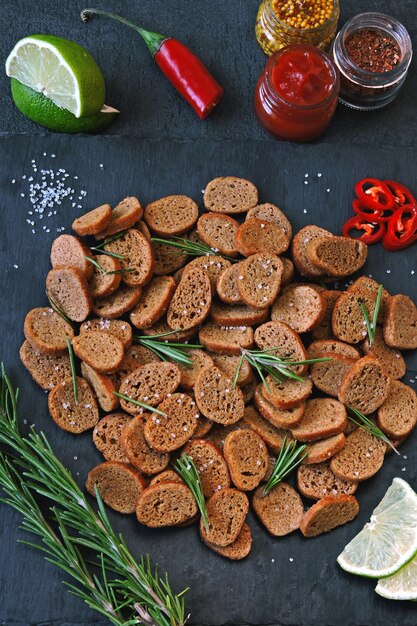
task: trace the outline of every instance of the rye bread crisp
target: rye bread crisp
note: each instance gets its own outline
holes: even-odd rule
[[[245,257],[258,253],[279,255],[285,253],[290,244],[290,240],[282,229],[277,223],[269,222],[255,218],[251,218],[242,223],[235,234],[234,243],[237,250]]]
[[[336,355],[345,357],[353,360],[357,360],[360,358],[361,354],[358,349],[351,345],[335,339],[328,339],[326,340],[317,340],[312,342],[307,349],[307,355],[308,359],[313,359],[322,357],[323,355],[330,356]]]
[[[93,430],[93,442],[97,448],[103,455],[106,461],[118,461],[129,464],[129,460],[123,450],[121,443],[121,437],[123,429],[131,420],[131,416],[121,412],[116,413],[111,413],[102,417]]]
[[[232,488],[224,488],[214,493],[207,503],[208,529],[205,528],[203,518],[200,522],[200,533],[204,542],[208,542],[223,548],[233,543],[239,535],[249,509],[249,502],[247,496],[242,492]]]
[[[249,349],[253,347],[253,329],[249,326],[223,326],[207,323],[199,332],[199,342],[211,352],[231,356],[235,355],[239,356],[241,353],[241,349]]]
[[[315,387],[324,393],[335,398],[338,398],[341,385],[346,375],[357,360],[337,354],[324,353],[318,354],[316,358],[330,358],[330,360],[323,362],[313,363],[310,367],[310,371],[311,379]]]
[[[311,379],[307,378],[302,380],[287,378],[282,382],[278,382],[268,374],[262,387],[262,394],[274,407],[281,409],[287,409],[298,405],[305,400],[311,395],[313,386]]]
[[[119,202],[113,210],[108,224],[104,230],[95,235],[96,239],[103,239],[130,228],[141,219],[143,212],[142,208],[137,198],[133,197],[127,197],[120,202]]]
[[[19,354],[22,363],[29,372],[36,383],[43,389],[48,391],[56,385],[71,376],[70,360],[68,354],[46,354],[34,349],[28,340],[25,340],[20,349]]]
[[[271,321],[279,321],[286,324],[291,328],[298,333],[304,333],[310,331],[321,322],[325,314],[325,303],[323,297],[313,288],[307,285],[293,283],[284,288],[275,301],[272,308],[271,317]]]
[[[231,544],[225,547],[220,547],[206,541],[205,540],[205,545],[213,551],[221,556],[234,561],[241,560],[247,557],[251,549],[252,543],[252,538],[250,529],[248,525],[244,523],[237,539]]]
[[[300,496],[291,486],[284,482],[281,482],[265,495],[263,493],[264,487],[260,485],[253,495],[252,504],[255,514],[271,535],[278,537],[287,535],[299,528],[304,511],[302,502]]]
[[[268,308],[273,304],[280,290],[283,271],[283,264],[280,258],[272,254],[263,253],[252,255],[240,264],[240,272],[237,283],[238,291],[243,302],[253,308],[261,309]]]
[[[210,281],[207,274],[204,270],[195,268],[189,269],[183,273],[180,281],[171,299],[167,313],[167,322],[171,329],[176,330],[187,330],[199,326],[207,317],[210,311],[212,299],[212,293]]]
[[[152,232],[161,237],[178,236],[185,234],[195,226],[198,218],[198,206],[192,199],[184,195],[171,195],[152,202],[146,206],[144,213],[144,218],[146,223]]]
[[[136,287],[134,288],[127,285],[121,284],[115,292],[104,298],[94,301],[93,306],[94,313],[100,317],[114,319],[122,316],[134,307],[140,299],[142,292],[142,287]]]
[[[90,296],[87,282],[84,275],[78,268],[72,267],[68,268],[60,268],[52,269],[48,274],[46,280],[46,289],[48,296],[70,320],[77,322],[81,322],[85,320],[91,312],[92,308],[92,301]]]
[[[188,394],[180,393],[173,393],[158,405],[158,410],[166,414],[163,416],[157,413],[153,413],[146,422],[144,429],[144,435],[148,444],[153,450],[163,453],[172,452],[180,448],[187,443],[194,433],[196,429],[200,415],[196,403]]]
[[[55,239],[52,244],[50,257],[52,268],[75,267],[79,269],[87,280],[93,275],[93,266],[86,257],[92,256],[91,252],[84,242],[72,235],[64,234]]]
[[[121,236],[113,240],[110,239],[104,246],[104,250],[113,254],[117,254],[121,256],[119,260],[122,270],[121,278],[124,283],[131,287],[139,287],[148,283],[152,276],[154,265],[154,258],[153,249],[151,244],[142,233],[133,228],[125,231]]]
[[[172,363],[159,361],[149,363],[134,370],[122,380],[119,390],[120,394],[153,407],[157,406],[178,388],[180,381],[180,372],[176,365]],[[142,415],[143,409],[131,402],[121,398],[120,400],[121,408],[132,415]]]
[[[135,511],[137,499],[146,487],[146,481],[137,471],[128,464],[115,461],[106,461],[91,469],[87,477],[86,484],[86,489],[92,496],[96,496],[95,488],[97,488],[103,501],[111,508],[120,513],[130,514]]]
[[[191,491],[184,483],[168,481],[164,481],[156,483],[144,490],[137,500],[136,511],[137,520],[142,524],[151,528],[160,528],[178,525],[188,521],[197,514],[197,507],[196,502]]]
[[[235,235],[239,227],[239,222],[227,215],[216,213],[208,213],[200,216],[197,223],[197,230],[200,240],[212,248],[216,252],[231,257],[235,257],[239,254],[235,246],[234,241]]]
[[[194,432],[191,440],[195,440],[205,438],[214,426],[214,422],[208,419],[204,416],[200,414],[196,430]]]
[[[388,299],[383,329],[384,339],[387,345],[393,348],[400,349],[409,350],[417,348],[417,307],[411,299],[405,295],[399,294]]]
[[[292,227],[289,221],[281,209],[272,203],[263,203],[249,210],[246,216],[246,219],[256,218],[266,222],[273,222],[279,225],[288,239],[292,240]]]
[[[207,274],[209,278],[213,295],[217,293],[217,288],[219,277],[224,270],[232,266],[230,261],[221,256],[215,255],[210,255],[208,256],[203,256],[197,257],[192,260],[182,269],[176,273],[175,278],[179,277],[178,283],[182,276],[182,273],[188,269],[196,269],[204,270]]]
[[[139,220],[139,221],[135,223],[134,228],[138,230],[145,237],[149,243],[151,243],[152,237],[151,233],[148,227],[144,221],[143,220]]]
[[[253,373],[251,365],[245,360],[240,364],[240,355],[226,355],[212,352],[208,355],[212,358],[215,366],[219,369],[228,377],[234,381],[235,379],[238,367],[240,367],[238,377],[235,383],[241,387],[249,383],[252,379]]]
[[[253,374],[250,381],[246,384],[241,387],[241,388],[244,398],[245,405],[251,403],[254,397],[257,385],[257,380],[254,374]]]
[[[98,402],[102,410],[106,412],[114,411],[119,405],[119,399],[114,393],[116,390],[114,383],[109,377],[95,370],[86,363],[81,361],[81,370],[83,378],[89,383],[95,394]]]
[[[352,292],[343,292],[335,304],[332,315],[332,330],[336,338],[347,343],[356,344],[364,340],[367,335],[367,329],[361,304],[364,304],[371,321],[373,318],[376,302],[376,295],[370,291],[364,290],[357,290]]]
[[[230,176],[216,178],[210,181],[205,188],[203,200],[205,209],[208,211],[231,214],[245,213],[258,204],[258,191],[254,184],[245,179]]]
[[[290,429],[297,426],[302,420],[306,405],[305,401],[289,409],[278,409],[271,404],[262,394],[262,384],[259,384],[255,390],[254,401],[255,406],[264,418],[274,426],[279,429]]]
[[[246,429],[249,428],[242,419],[237,422],[233,424],[225,426],[213,423],[213,426],[209,433],[204,437],[204,439],[214,444],[219,451],[223,454],[225,440],[228,434],[236,430]]]
[[[176,471],[172,470],[164,470],[164,471],[152,477],[149,483],[149,487],[150,486],[164,482],[174,482],[178,483],[185,484],[183,480]]]
[[[219,298],[224,302],[228,304],[241,304],[242,302],[238,287],[238,281],[240,280],[241,272],[241,262],[229,266],[223,270],[218,279],[217,286],[217,293]]]
[[[362,345],[364,354],[378,359],[385,370],[392,379],[400,379],[404,377],[406,373],[407,367],[403,356],[397,349],[389,347],[385,342],[382,328],[378,327],[375,330],[374,340],[371,347],[370,345],[369,338],[365,339]]]
[[[304,414],[300,423],[295,427],[291,429],[293,437],[299,441],[308,442],[324,439],[343,432],[347,424],[347,413],[344,405],[335,399],[329,398],[316,398],[307,400]]]
[[[284,287],[291,283],[294,277],[295,270],[293,262],[291,260],[284,257],[280,257],[283,264],[283,273],[281,279],[281,287]]]
[[[224,446],[224,454],[230,473],[233,482],[236,487],[243,491],[250,491],[256,488],[260,483],[264,477],[269,467],[269,457],[267,448],[262,438],[253,430],[239,430],[229,433],[226,438]]]
[[[407,437],[414,429],[417,423],[417,394],[412,388],[398,381],[392,380],[389,393],[385,401],[379,408],[377,414],[377,422],[380,429],[393,439],[401,439]]]
[[[80,334],[87,333],[93,331],[97,331],[114,336],[121,341],[125,349],[125,350],[131,346],[133,337],[132,329],[129,323],[123,320],[99,318],[93,318],[81,324],[80,329]]]
[[[243,417],[244,411],[244,400],[242,392],[239,387],[233,388],[233,381],[222,373],[217,367],[213,366],[202,370],[197,377],[195,388],[195,393],[197,405],[202,414],[210,420],[220,424],[227,425],[233,424],[237,422]]]
[[[203,439],[195,439],[187,443],[184,449],[184,453],[188,455],[193,461],[197,469],[200,479],[203,492],[205,498],[209,498],[217,491],[230,487],[231,484],[228,466],[220,451],[210,442]]]
[[[321,294],[323,301],[324,301],[325,311],[324,315],[320,323],[311,330],[312,336],[314,340],[329,340],[334,337],[332,327],[332,316],[334,307],[337,300],[342,293],[342,291],[334,290],[324,290]]]
[[[71,341],[74,336],[74,331],[71,325],[64,320],[60,315],[51,308],[43,307],[30,309],[25,318],[24,325],[24,335],[34,351],[38,351],[47,355],[58,355],[67,352],[67,348],[66,337]]]
[[[386,444],[382,441],[363,428],[359,427],[354,430],[347,436],[345,446],[330,460],[330,468],[335,475],[342,479],[355,482],[366,480],[376,474],[383,465],[386,449]]]
[[[319,278],[325,276],[325,272],[311,263],[311,262],[307,255],[307,245],[312,241],[316,239],[326,237],[330,238],[334,235],[326,230],[313,225],[308,225],[301,229],[293,238],[291,250],[294,263],[300,275],[309,278]]]
[[[171,454],[158,452],[150,447],[147,442],[144,435],[145,423],[150,417],[149,413],[145,416],[138,416],[131,418],[122,430],[120,442],[123,451],[131,465],[142,473],[149,475],[157,474],[165,470],[169,463]]]
[[[356,491],[358,486],[358,482],[344,480],[336,476],[332,471],[330,467],[330,461],[307,465],[303,464],[298,467],[297,472],[297,485],[298,489],[303,496],[307,498],[318,500],[328,495],[353,495]]]
[[[307,353],[303,344],[298,334],[285,323],[278,321],[269,321],[259,326],[255,331],[254,336],[255,342],[260,350],[267,350],[274,349],[273,354],[283,359],[295,361],[303,361],[307,359]],[[299,375],[304,375],[308,367],[303,365],[300,365],[289,368],[295,373]]]
[[[215,364],[211,356],[207,354],[204,350],[198,349],[191,349],[187,351],[187,355],[193,364],[190,366],[178,363],[177,366],[180,371],[181,377],[180,386],[187,390],[192,390],[194,388],[198,374],[206,367],[212,366]]]
[[[78,396],[78,402],[75,401],[72,376],[65,380],[54,387],[49,394],[48,399],[48,406],[49,412],[52,418],[60,428],[74,434],[79,434],[94,427],[97,423],[99,419],[99,412],[96,400],[93,391],[86,381],[80,377],[76,377]]]
[[[116,337],[108,333],[103,333],[99,331],[91,331],[82,333],[74,338],[71,343],[75,354],[83,361],[92,368],[103,373],[115,371],[121,365],[124,355],[124,347],[122,342]]]
[[[321,463],[328,460],[344,447],[346,441],[346,437],[344,433],[339,433],[339,434],[308,444],[305,451],[307,454],[302,463],[306,465]]]
[[[341,402],[356,409],[366,415],[370,414],[377,410],[387,398],[390,388],[390,379],[378,360],[370,356],[366,356],[356,361],[347,372],[340,386],[338,397]]]
[[[316,503],[304,514],[300,524],[300,529],[304,537],[316,537],[323,533],[328,532],[335,528],[353,520],[359,512],[359,504],[355,497],[350,495],[338,495],[336,496],[330,495],[324,497]]]
[[[172,246],[158,242],[152,240],[152,245],[154,257],[154,267],[153,271],[155,276],[170,275],[179,270],[187,263],[188,255],[182,254],[176,246]]]
[[[72,228],[79,236],[84,236],[97,234],[105,230],[111,219],[112,209],[109,204],[104,204],[82,215],[74,220],[72,224]]]
[[[291,432],[288,430],[275,427],[268,421],[262,417],[253,406],[246,407],[243,419],[243,425],[256,432],[263,440],[268,448],[275,454],[279,454],[285,439],[292,442],[293,438]]]
[[[371,292],[376,299],[380,287],[380,283],[376,281],[368,276],[359,276],[347,289],[348,292],[364,291],[363,290]],[[378,317],[378,323],[382,323],[385,315],[386,308],[390,294],[384,287],[382,291],[382,296],[380,310]]]
[[[130,320],[135,327],[140,329],[149,328],[158,321],[165,313],[168,307],[176,287],[176,281],[170,276],[160,276],[152,279],[144,288],[140,300],[130,313]]]
[[[122,268],[118,259],[104,254],[94,256],[90,256],[100,265],[100,270],[96,265],[92,264],[93,272],[92,276],[89,281],[89,286],[90,294],[93,299],[103,298],[110,295],[119,287],[121,280],[121,275],[120,271]]]
[[[165,316],[157,322],[152,326],[143,330],[143,334],[147,336],[151,337],[155,335],[162,335],[169,332],[169,342],[179,342],[188,343],[189,340],[197,334],[198,328],[193,328],[185,330],[179,330],[175,332],[168,325]]]
[[[210,315],[212,322],[215,324],[226,326],[232,326],[245,325],[250,326],[264,323],[268,316],[268,309],[254,309],[244,304],[231,306],[224,303],[214,301],[211,308]]]
[[[368,252],[368,248],[366,244],[359,240],[348,237],[336,236],[331,238],[327,237],[314,239],[307,244],[306,249],[306,255],[312,265],[323,271],[330,276],[340,278],[346,277],[362,268],[367,259]]]

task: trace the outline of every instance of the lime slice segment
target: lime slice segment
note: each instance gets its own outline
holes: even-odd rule
[[[16,44],[6,60],[6,72],[9,77],[16,78],[21,83],[42,94],[59,107],[67,110],[77,117],[95,114],[99,112],[104,103],[105,90],[103,76],[95,61],[85,49],[72,41],[48,35],[34,35],[22,39]]]
[[[388,599],[399,600],[417,600],[417,557],[414,557],[411,561],[404,566],[397,572],[391,576],[379,580],[375,590],[378,594]]]
[[[374,510],[370,520],[359,533],[345,548],[337,560],[340,566],[345,570],[351,573],[372,578],[383,578],[396,572],[405,564],[412,559],[417,552],[417,495],[407,482],[399,478],[395,478],[380,503]]]

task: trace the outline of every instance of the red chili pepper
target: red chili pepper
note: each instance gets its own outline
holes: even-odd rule
[[[386,209],[382,210],[368,207],[362,200],[356,199],[352,201],[353,210],[362,220],[370,222],[387,222],[393,214],[393,209]]]
[[[417,202],[413,195],[408,188],[400,183],[393,181],[389,180],[385,180],[384,182],[390,190],[394,197],[395,203],[401,206],[408,204],[412,204],[417,205]]]
[[[97,9],[84,9],[81,13],[82,21],[87,21],[92,14],[97,14],[112,18],[136,30],[143,38],[156,63],[177,90],[196,112],[200,119],[205,119],[220,101],[224,93],[223,89],[210,73],[201,60],[197,57],[183,44],[176,39],[146,30],[136,25],[123,17]]]
[[[386,231],[386,227],[384,223],[370,223],[359,216],[354,216],[346,221],[342,229],[342,233],[344,237],[348,237],[359,240],[369,245],[376,243],[382,239]],[[359,231],[363,231],[363,234],[358,237],[355,237],[351,234],[353,230]]]
[[[383,244],[384,248],[390,251],[396,251],[408,247],[417,240],[417,204],[413,205],[405,205],[397,209],[388,222],[386,232],[383,238]]]
[[[357,183],[355,186],[355,192],[359,200],[365,204],[368,208],[382,211],[393,208],[395,202],[394,197],[387,185],[378,179],[370,178],[365,178]]]

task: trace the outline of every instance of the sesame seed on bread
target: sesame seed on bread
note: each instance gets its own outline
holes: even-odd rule
[[[283,272],[283,264],[280,258],[275,255],[266,253],[252,255],[240,264],[240,273],[237,283],[238,291],[243,302],[247,305],[253,308],[261,309],[270,307],[273,303],[281,287],[281,280]]]
[[[116,319],[92,318],[80,324],[80,334],[96,331],[114,336],[121,341],[125,349],[129,348],[131,346],[133,337],[132,329],[129,323],[123,320]]]
[[[235,326],[229,325],[225,326],[208,323],[199,331],[199,342],[211,352],[232,356],[241,354],[241,349],[249,349],[253,347],[253,329],[249,326],[244,325],[240,326]]]
[[[192,260],[182,269],[175,275],[176,279],[179,274],[178,281],[181,279],[183,272],[189,269],[197,269],[204,270],[208,276],[210,281],[213,297],[217,292],[218,282],[221,274],[224,270],[232,266],[231,262],[227,259],[218,255],[209,255],[197,257]]]
[[[144,429],[144,435],[147,442],[150,447],[158,452],[172,452],[184,446],[194,433],[197,427],[199,416],[199,412],[195,402],[188,394],[180,393],[174,393],[162,401],[158,406],[158,411],[162,411],[166,416],[162,416],[158,413],[153,413],[146,421]]]
[[[234,257],[238,255],[238,251],[234,243],[235,235],[239,227],[239,223],[234,219],[228,215],[216,213],[207,213],[200,216],[197,223],[197,230],[200,240],[209,246],[215,251],[230,257]]]
[[[119,390],[120,394],[153,407],[157,406],[171,394],[175,392],[180,382],[180,373],[178,367],[173,363],[157,361],[139,367],[127,375],[122,381]],[[143,410],[140,406],[121,398],[121,407],[127,412],[133,415],[143,414]]]
[[[308,285],[294,283],[284,288],[275,301],[272,307],[271,318],[274,321],[279,321],[285,323],[298,333],[304,333],[309,331],[319,324],[325,315],[325,303],[323,297],[313,288]]]

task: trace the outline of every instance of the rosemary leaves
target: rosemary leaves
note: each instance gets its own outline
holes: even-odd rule
[[[174,237],[167,239],[156,237],[152,237],[151,242],[158,243],[167,246],[173,247],[178,249],[178,252],[173,252],[170,254],[184,254],[195,257],[204,256],[209,256],[213,255],[220,256],[236,263],[236,259],[232,258],[220,253],[216,248],[212,248],[203,242],[195,242],[185,238],[179,237]]]
[[[364,302],[361,302],[361,307],[364,318],[364,322],[366,326],[369,342],[369,347],[371,348],[374,342],[377,325],[377,322],[379,314],[382,301],[383,290],[383,286],[384,285],[380,284],[377,295],[372,321],[370,320],[369,315]]]
[[[75,362],[74,354],[70,339],[66,336],[66,342],[69,355],[71,373],[73,385],[73,389],[75,404],[78,405],[78,389],[77,376]]]
[[[159,410],[155,407],[153,407],[147,404],[127,396],[114,391],[113,394],[118,397],[139,407],[147,411],[155,413],[160,415],[163,417],[167,417],[165,413]]]
[[[147,348],[156,354],[161,360],[170,361],[190,367],[192,366],[192,360],[186,352],[191,349],[202,349],[203,346],[199,344],[186,344],[177,342],[159,341],[159,339],[178,332],[175,330],[171,332],[148,336],[136,335],[133,338],[135,342]]]
[[[207,531],[209,527],[208,522],[208,517],[205,498],[204,496],[200,478],[196,467],[192,459],[184,452],[173,467],[185,482],[193,494]]]
[[[348,410],[353,414],[353,418],[350,414],[349,419],[359,427],[369,432],[370,434],[384,442],[387,445],[392,448],[395,453],[399,455],[398,451],[393,444],[386,434],[368,417],[358,410],[348,405]]]
[[[280,451],[273,470],[270,477],[263,490],[262,495],[265,496],[280,482],[300,464],[307,455],[307,452],[304,452],[306,448],[306,444],[299,445],[297,441],[287,441],[287,438],[285,437]]]

